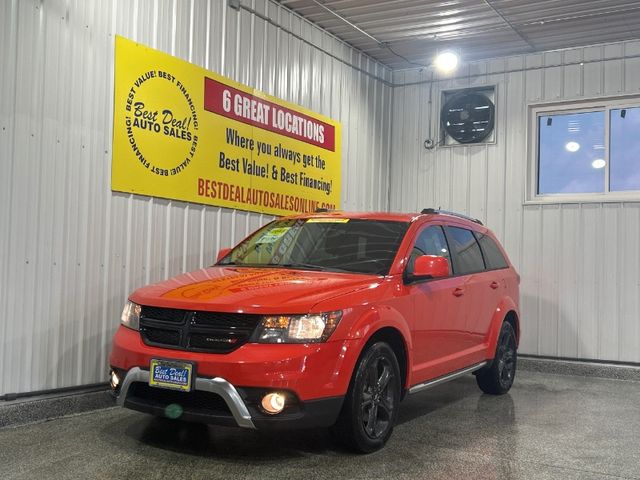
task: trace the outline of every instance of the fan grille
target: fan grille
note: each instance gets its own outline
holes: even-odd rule
[[[495,107],[492,101],[483,93],[471,91],[465,91],[456,94],[449,98],[441,111],[441,121],[446,134],[458,142],[464,144],[479,143],[486,139],[491,133],[494,127]]]

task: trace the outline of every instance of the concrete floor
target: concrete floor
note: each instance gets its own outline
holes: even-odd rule
[[[0,479],[60,479],[129,478],[186,479],[213,478],[308,479],[347,478],[370,479],[583,479],[640,478],[640,382],[566,376],[520,371],[510,394],[501,397],[483,396],[470,376],[407,398],[402,405],[399,424],[385,449],[367,456],[354,455],[333,446],[324,430],[269,435],[244,430],[175,423],[119,408],[113,408],[26,426],[0,429]]]

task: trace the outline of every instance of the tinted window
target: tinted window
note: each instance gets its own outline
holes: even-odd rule
[[[341,271],[381,275],[387,274],[409,223],[401,222],[337,218],[328,218],[292,219],[274,221],[261,229],[238,246],[218,264],[273,268],[282,267],[299,269]]]
[[[449,261],[449,272],[451,275],[451,261],[447,243],[442,228],[438,226],[432,226],[425,229],[420,233],[412,250],[407,269],[408,274],[413,272],[415,260],[418,256],[427,255],[441,256],[445,258]]]
[[[482,271],[486,268],[485,267],[481,251],[479,246],[472,232],[466,229],[454,227],[447,228],[449,243],[454,255],[454,274],[461,275]]]
[[[478,241],[482,249],[487,269],[494,269],[507,268],[508,264],[499,248],[493,239],[486,235],[481,234],[477,234]]]

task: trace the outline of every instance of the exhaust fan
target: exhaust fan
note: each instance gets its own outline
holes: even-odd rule
[[[494,89],[481,88],[483,89],[469,89],[461,91],[445,93],[444,104],[441,113],[441,123],[445,136],[453,140],[445,139],[447,145],[484,143],[493,132],[495,121],[495,106],[492,100]]]

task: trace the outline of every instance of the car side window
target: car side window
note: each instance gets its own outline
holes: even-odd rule
[[[480,247],[473,234],[472,231],[463,228],[455,227],[447,227],[447,237],[450,243],[453,252],[454,270],[457,275],[462,275],[480,272],[486,269]]]
[[[407,268],[407,273],[413,273],[414,264],[417,257],[423,255],[431,255],[445,257],[449,262],[449,274],[451,274],[451,260],[448,245],[442,227],[438,226],[431,226],[424,229],[418,236],[412,249]]]
[[[492,238],[484,234],[480,234],[476,232],[476,236],[481,247],[487,267],[487,269],[500,269],[508,267],[508,263],[500,249]]]

